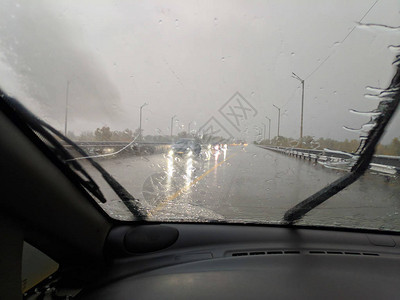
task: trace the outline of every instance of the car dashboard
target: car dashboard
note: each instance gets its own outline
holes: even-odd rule
[[[107,248],[105,254],[109,263],[106,270],[78,295],[77,299],[205,299],[209,298],[230,299],[324,299],[377,299],[396,298],[399,292],[400,272],[400,238],[397,236],[358,232],[339,231],[305,228],[289,228],[269,226],[212,224],[157,224],[136,226],[120,226],[111,230],[107,240]]]

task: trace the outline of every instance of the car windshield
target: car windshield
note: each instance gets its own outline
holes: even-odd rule
[[[206,1],[86,1],[17,1],[5,0],[0,11],[0,86],[4,93],[14,98],[69,140],[55,139],[70,153],[58,158],[83,168],[85,176],[97,184],[101,193],[90,188],[91,184],[83,184],[98,200],[98,204],[114,219],[126,221],[138,220],[163,221],[288,224],[396,231],[400,231],[400,123],[396,111],[398,98],[397,73],[400,44],[400,4],[398,0],[310,1],[254,1],[240,0]],[[188,145],[183,151],[174,145]]]

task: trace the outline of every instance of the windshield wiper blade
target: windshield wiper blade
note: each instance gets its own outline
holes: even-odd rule
[[[8,110],[8,114],[12,114],[13,119],[18,118],[21,124],[30,129],[40,141],[45,144],[43,139],[53,147],[53,154],[65,165],[69,166],[69,170],[72,170],[75,175],[75,179],[87,190],[103,203],[107,202],[98,185],[86,171],[72,156],[54,136],[56,136],[73,147],[77,152],[86,157],[93,167],[98,170],[104,179],[119,197],[132,214],[139,220],[145,219],[144,211],[140,206],[139,201],[132,196],[117,180],[96,162],[88,156],[86,152],[73,142],[44,121],[38,118],[15,99],[7,95],[0,88],[0,96],[3,104],[2,108]],[[85,178],[83,178],[74,171],[78,171]],[[52,149],[46,145],[48,149]]]
[[[69,160],[73,158],[71,154],[66,150],[62,144],[58,141],[50,134],[45,132],[44,127],[45,127],[40,119],[36,119],[37,124],[34,125],[44,126],[40,131],[40,127],[38,128],[31,127],[32,129],[39,138],[39,139],[44,140],[52,145],[54,154],[58,157],[60,161],[67,165],[70,165],[70,170],[74,170],[80,173],[84,178],[77,174],[76,178],[80,184],[97,198],[100,202],[105,203],[107,201],[101,191],[99,186],[80,164],[74,161]]]
[[[373,157],[375,149],[389,122],[393,116],[400,102],[400,66],[397,66],[396,72],[387,90],[393,95],[391,101],[387,101],[382,109],[382,114],[375,119],[376,124],[369,133],[367,138],[362,146],[361,155],[355,164],[352,168],[350,173],[345,175],[291,208],[284,214],[284,222],[288,224],[292,224],[302,218],[307,213],[354,182],[366,172]],[[400,55],[396,56],[396,60],[400,59]]]
[[[42,128],[39,121],[35,115],[34,115],[22,105],[14,99],[8,96],[0,90],[1,100],[2,100],[1,104],[2,111],[6,113],[14,122],[18,118],[19,127],[24,126],[24,132],[30,130],[37,139],[43,144],[49,144],[52,145],[47,147],[61,162],[65,163],[68,159],[72,157],[60,143],[51,135]],[[98,186],[88,173],[77,163],[72,163],[69,168],[76,176],[73,178],[80,184],[102,202],[105,203],[106,201]],[[78,171],[81,175],[77,174]]]
[[[141,220],[145,219],[146,215],[145,216],[144,210],[141,206],[139,200],[134,198],[119,182],[98,163],[91,158],[87,153],[74,142],[43,121],[40,120],[43,126],[49,130],[70,145],[78,152],[89,161],[94,168],[97,169],[104,179],[110,186],[116,194],[117,194],[124,204],[134,216]],[[70,162],[77,162],[72,157],[67,160]]]

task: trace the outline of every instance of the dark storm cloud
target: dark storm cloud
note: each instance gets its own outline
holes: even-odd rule
[[[120,101],[118,92],[94,57],[80,45],[86,41],[76,39],[76,33],[74,38],[64,25],[62,17],[46,12],[46,6],[34,1],[24,3],[23,9],[11,1],[3,4],[3,13],[1,13],[0,30],[1,52],[3,59],[18,76],[19,85],[24,91],[12,90],[8,91],[19,97],[23,94],[34,99],[35,105],[48,120],[58,127],[63,123],[63,119],[65,108],[66,91],[67,81],[70,81],[69,93],[70,119],[75,120],[83,119],[88,122],[101,120],[105,123],[116,120],[121,118],[121,113],[118,109]],[[8,86],[2,87],[7,90]]]

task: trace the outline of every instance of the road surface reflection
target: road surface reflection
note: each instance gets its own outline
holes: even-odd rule
[[[297,159],[250,145],[246,147],[232,146],[225,150],[216,151],[207,147],[197,156],[177,156],[162,154],[141,157],[135,156],[100,161],[102,165],[142,204],[148,213],[148,219],[158,221],[178,221],[233,220],[237,222],[256,222],[279,223],[287,210],[341,176],[343,172],[328,169],[314,162]],[[400,180],[396,179],[386,181],[384,177],[368,173],[359,180],[307,215],[302,222],[306,224],[333,224],[337,226],[352,226],[368,228],[400,228],[400,205],[398,200],[400,193]],[[103,184],[101,175],[92,170],[93,177],[101,186],[103,192],[108,201],[100,205],[114,217],[123,220],[133,220],[132,215],[112,189]],[[90,170],[90,164],[84,164]]]
[[[218,169],[216,166],[226,160],[228,151],[226,144],[218,149],[207,148],[197,156],[191,153],[180,155],[175,155],[171,153],[164,155],[164,162],[166,166],[162,172],[158,172],[149,176],[144,182],[142,194],[150,206],[156,207],[164,201],[168,200],[169,201],[182,195],[188,195],[191,191],[191,187],[199,181],[204,175],[212,169],[217,176]]]

